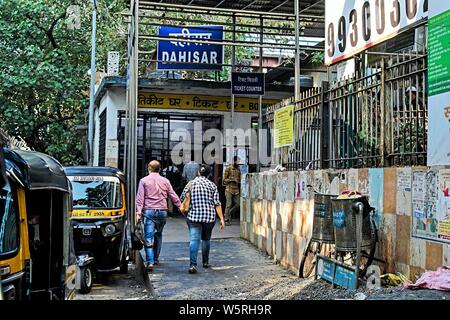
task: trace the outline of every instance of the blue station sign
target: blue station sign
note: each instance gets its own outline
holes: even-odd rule
[[[219,44],[208,44],[200,42],[205,40],[218,41],[223,41],[224,33],[224,26],[206,26],[184,27],[170,27],[160,26],[158,29],[158,36],[165,37],[177,38],[177,40],[158,40],[157,57],[157,70],[213,70],[220,71],[222,68],[224,53],[223,45]],[[201,41],[195,42],[196,39]]]

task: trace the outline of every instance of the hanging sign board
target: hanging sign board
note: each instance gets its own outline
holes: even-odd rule
[[[232,88],[232,94],[236,95],[263,96],[265,92],[265,84],[264,73],[250,73],[232,72],[231,84]]]
[[[354,59],[350,59],[337,64],[337,80],[339,81],[343,80],[348,77],[352,77],[355,73],[355,61]]]
[[[393,37],[406,28],[411,27],[427,18],[428,14],[428,0],[326,0],[325,5],[325,63],[329,65],[352,56],[368,48],[378,44]]]
[[[428,42],[428,131],[427,166],[442,165],[450,165],[450,67],[449,63],[450,59],[450,3],[447,1],[430,1],[430,16],[428,26],[429,41]]]
[[[179,40],[158,40],[157,57],[158,62],[157,67],[158,70],[212,70],[221,71],[223,62],[224,52],[224,47],[220,44],[210,44],[202,43],[201,40],[222,41],[224,36],[224,26],[206,26],[184,27],[166,27],[160,26],[158,29],[158,36],[163,37],[172,37],[179,38]],[[185,40],[194,40],[199,38],[200,42],[182,41]]]
[[[294,140],[293,120],[294,116],[294,105],[290,105],[277,110],[274,113],[274,147],[278,148],[286,146],[290,146],[293,144]]]

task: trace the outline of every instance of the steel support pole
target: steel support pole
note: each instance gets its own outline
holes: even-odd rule
[[[380,100],[380,121],[381,125],[380,132],[380,147],[381,159],[380,163],[381,167],[385,167],[385,152],[386,148],[385,141],[385,129],[386,125],[385,114],[386,107],[385,102],[385,61],[384,56],[381,61],[381,77]]]
[[[130,118],[131,118],[132,101],[131,103],[132,98],[133,74],[133,49],[134,27],[134,21],[130,26],[128,38],[129,46],[128,54],[127,87],[127,105],[125,122],[126,124],[125,133],[126,131],[125,140],[124,152],[126,152],[126,155],[124,159],[125,171],[127,182],[127,203],[131,204],[131,194],[130,163],[130,150],[131,132],[130,128],[131,124]],[[132,221],[131,217],[135,214],[130,210],[132,209],[129,205],[130,211],[130,221]],[[131,10],[133,14],[133,9],[131,9]]]
[[[363,204],[360,202],[358,202],[355,209],[357,209],[356,222],[356,260],[354,268],[354,274],[355,282],[352,289],[355,290],[358,288],[359,276],[359,271],[360,271],[359,267],[361,255],[362,232],[363,216]]]
[[[295,83],[294,94],[296,103],[300,98],[300,54],[299,37],[300,35],[299,30],[300,26],[299,17],[299,0],[294,0],[295,24]]]
[[[133,61],[133,90],[131,93],[132,109],[131,118],[132,116],[131,127],[131,141],[130,145],[131,153],[130,161],[131,165],[129,174],[131,182],[131,203],[129,204],[133,217],[131,222],[135,223],[135,200],[137,180],[137,167],[136,169],[137,161],[137,126],[138,104],[138,94],[139,86],[138,88],[139,76],[138,50],[139,46],[139,0],[135,0],[135,25]]]
[[[231,129],[234,130],[234,126],[235,108],[235,96],[232,92],[231,95]],[[236,65],[235,56],[235,46],[232,46],[232,48],[231,75],[235,70],[235,63]],[[232,20],[233,25],[232,42],[234,43],[236,40],[235,26],[236,22],[236,17],[233,13]],[[234,140],[231,147],[234,152]]]
[[[261,147],[262,139],[262,95],[259,96],[258,111],[258,142],[257,165],[257,169],[256,167],[257,172],[260,172],[261,168],[261,153],[262,145]],[[263,65],[263,47],[259,47],[259,72],[262,73],[263,71],[262,67]],[[262,15],[260,18],[260,43],[264,42],[263,41],[263,31],[264,21]]]
[[[94,106],[95,84],[95,75],[96,53],[96,21],[97,7],[96,0],[93,0],[92,22],[91,43],[91,65],[90,72],[91,70],[90,81],[90,96],[88,120],[88,148],[89,150],[88,165],[93,166],[94,140]]]
[[[2,277],[0,273],[0,301],[2,301],[4,299],[3,296],[2,281]]]
[[[137,129],[137,106],[138,84],[138,23],[139,1],[135,0],[131,9],[132,17],[133,21],[132,26],[129,31],[129,55],[128,59],[129,63],[129,74],[127,96],[128,99],[127,104],[127,133],[126,148],[127,152],[125,168],[126,166],[128,203],[130,222],[131,226],[136,225],[135,214],[136,176],[136,165],[137,141],[136,137]]]

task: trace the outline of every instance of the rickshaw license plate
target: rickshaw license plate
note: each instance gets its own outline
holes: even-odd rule
[[[72,213],[72,217],[91,217],[101,217],[106,216],[105,212],[101,211],[97,212],[74,212]]]
[[[91,228],[83,228],[82,230],[82,234],[86,236],[92,235],[91,234]]]

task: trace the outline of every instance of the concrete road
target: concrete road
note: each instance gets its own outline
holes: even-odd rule
[[[135,265],[130,262],[128,274],[120,274],[118,270],[103,274],[101,279],[95,279],[92,290],[89,294],[84,294],[76,293],[75,300],[139,300],[154,299],[152,293],[147,290],[145,286],[139,271],[135,269]],[[167,224],[164,230],[164,237],[163,241],[169,243],[184,243],[185,246],[188,245],[189,238],[187,225],[184,218],[179,217],[177,218],[168,218]],[[227,226],[223,231],[216,227],[213,232],[213,239],[228,238],[239,237],[239,225],[237,220],[232,226]],[[186,252],[180,252],[178,257],[182,262],[186,254]],[[170,244],[163,244],[163,252],[170,249]],[[165,261],[165,253],[161,259]]]
[[[87,294],[76,293],[74,300],[148,300],[154,298],[146,288],[143,281],[132,263],[130,263],[128,274],[120,274],[119,270],[103,274],[101,279],[94,280],[93,286],[91,292]]]
[[[189,274],[189,244],[188,229],[184,218],[169,218],[164,231],[163,245],[161,252],[160,263],[149,276],[153,289],[155,299],[280,299],[285,299],[295,294],[305,285],[305,281],[301,281],[294,275],[274,263],[272,259],[247,242],[239,238],[239,221],[233,221],[231,226],[226,226],[224,230],[220,230],[217,224],[213,231],[213,235],[211,244],[210,261],[212,268],[204,270],[201,265],[201,250],[199,250],[198,259],[199,265],[197,274]]]
[[[355,292],[339,288],[332,289],[329,283],[322,280],[300,279],[295,275],[276,264],[273,260],[250,243],[239,238],[239,225],[237,220],[223,231],[216,226],[213,232],[213,238],[211,245],[210,262],[213,268],[203,269],[201,265],[201,250],[198,257],[199,266],[197,274],[188,274],[189,260],[189,244],[188,229],[184,218],[168,218],[163,237],[163,245],[161,253],[160,262],[152,273],[147,273],[147,290],[142,277],[143,273],[137,270],[130,263],[130,270],[127,276],[114,271],[95,283],[91,293],[86,295],[76,294],[75,300],[147,300],[151,299],[200,300],[226,300],[230,299],[249,300],[279,299],[286,300],[349,300],[360,299],[356,294],[363,295],[364,299],[398,300],[427,299],[435,300],[450,299],[449,294],[430,290],[406,290],[399,288],[387,287],[376,290],[372,290],[362,287]]]
[[[169,217],[165,226],[163,234],[163,249],[164,247],[164,243],[169,242],[189,242],[189,237],[188,228],[185,217]],[[214,228],[212,234],[212,240],[219,239],[240,238],[240,231],[239,220],[233,220],[231,226],[227,226],[221,231],[218,223]]]

